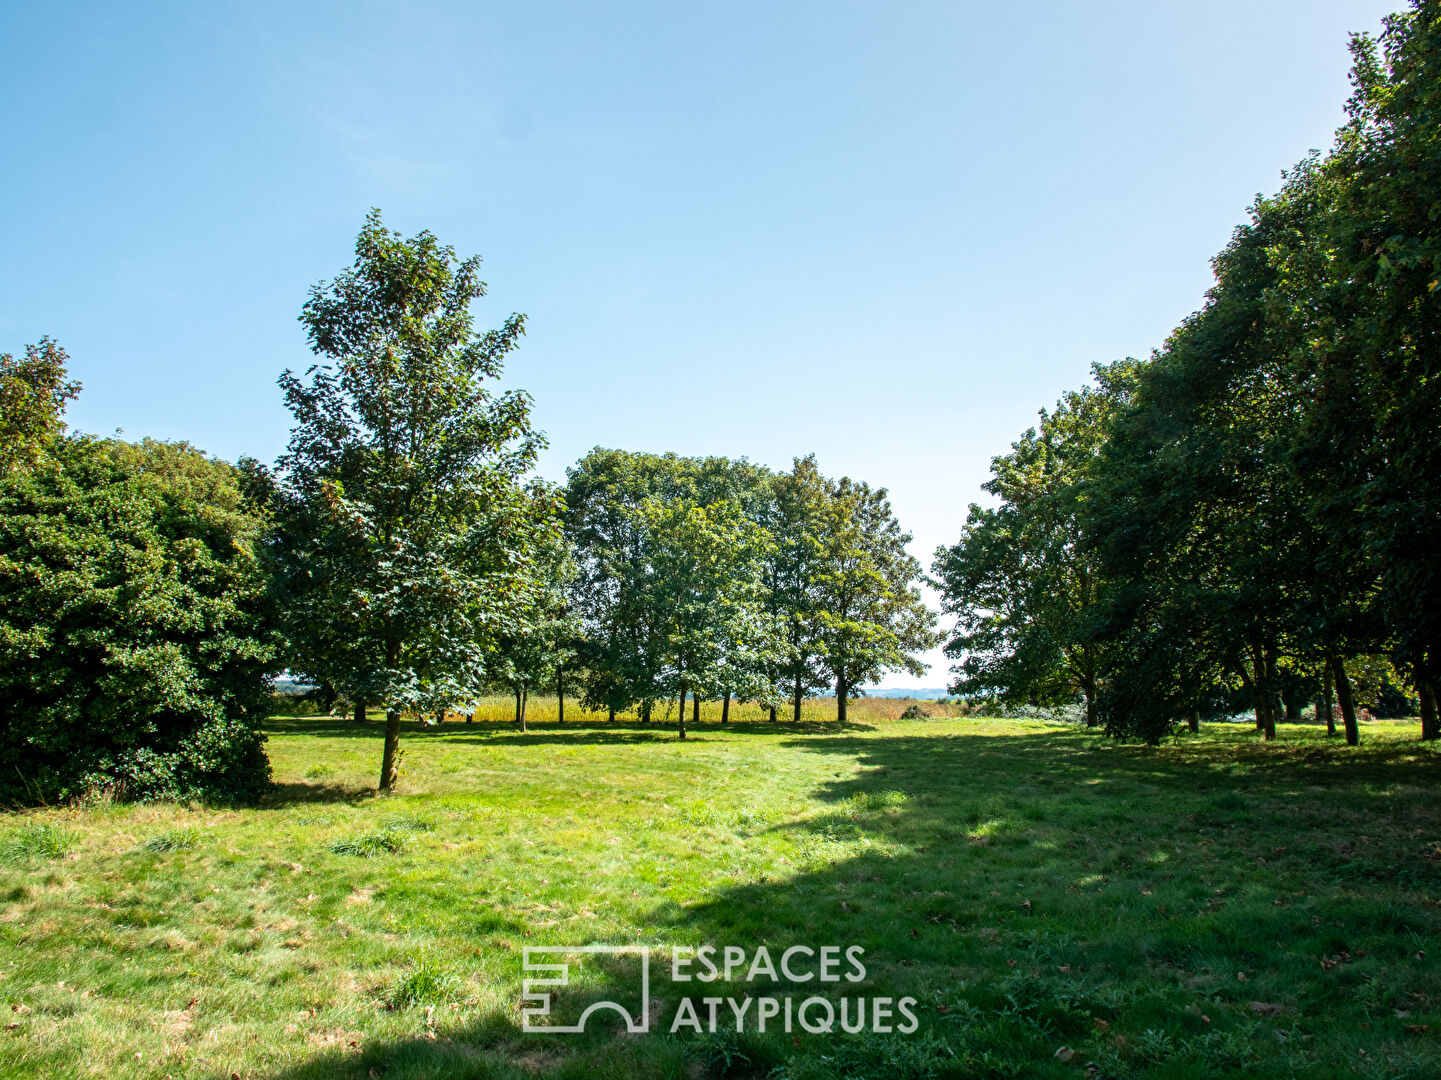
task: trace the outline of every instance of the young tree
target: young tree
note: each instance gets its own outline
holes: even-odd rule
[[[48,338],[42,338],[38,345],[26,345],[24,358],[16,361],[11,354],[0,354],[0,475],[35,465],[47,445],[65,431],[62,417],[67,400],[75,399],[81,388],[80,383],[66,379],[67,355],[63,349]]]
[[[786,645],[782,668],[776,673],[790,692],[794,721],[800,721],[802,698],[828,684],[818,603],[818,579],[822,565],[824,524],[831,485],[821,474],[814,455],[795,459],[791,471],[774,477],[770,485],[771,496],[762,519],[774,541],[765,569],[771,611],[782,621]]]
[[[482,687],[493,639],[514,626],[533,553],[553,525],[536,515],[536,501],[519,483],[543,442],[529,425],[530,398],[521,390],[496,394],[491,387],[524,330],[524,316],[512,315],[498,330],[476,332],[470,307],[485,291],[476,257],[460,261],[428,231],[407,239],[384,228],[378,211],[372,211],[357,239],[355,262],[332,281],[314,286],[301,314],[313,350],[323,359],[302,378],[287,370],[279,381],[297,424],[279,465],[281,534],[274,551],[297,669],[346,693],[357,703],[380,702],[387,712],[379,790],[395,785],[401,710],[432,710],[472,699]]]
[[[937,644],[936,615],[927,608],[916,584],[921,577],[920,563],[905,550],[912,536],[902,531],[891,510],[886,489],[871,489],[867,484],[844,478],[830,491],[822,518],[819,564],[816,574],[816,613],[827,669],[835,681],[839,721],[846,722],[848,701],[856,687],[880,678],[885,671],[904,670],[918,677],[926,670],[913,654]]]

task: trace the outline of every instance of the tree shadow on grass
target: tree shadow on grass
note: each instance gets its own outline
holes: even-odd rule
[[[297,781],[276,783],[261,797],[259,805],[266,808],[277,808],[291,805],[343,803],[356,806],[375,798],[377,793],[373,786],[358,787],[335,783],[308,783]]]
[[[1435,1023],[1434,978],[1414,943],[1441,933],[1441,911],[1427,899],[1441,886],[1441,866],[1415,838],[1441,830],[1435,801],[1424,797],[1441,779],[1441,756],[1410,743],[1356,752],[1332,746],[1178,743],[1158,750],[1105,743],[1070,731],[1001,735],[797,738],[784,746],[834,758],[845,773],[814,792],[826,808],[764,827],[792,841],[785,871],[714,887],[699,904],[660,903],[639,921],[649,939],[667,943],[766,946],[776,958],[789,945],[862,947],[866,975],[858,984],[777,988],[766,982],[682,988],[655,974],[662,1021],[648,1036],[625,1036],[610,1029],[573,1036],[522,1033],[516,1013],[494,1013],[468,1025],[430,1029],[415,1009],[417,1036],[316,1057],[274,1079],[567,1076],[761,1076],[788,1061],[806,1076],[920,1077],[1009,1075],[1074,1077],[1085,1060],[1105,1062],[1105,1075],[1204,1077],[1239,1071],[1258,1076],[1327,1076],[1326,1054],[1338,1052],[1335,998],[1384,983],[1383,1001],[1367,1011],[1370,1027],[1347,1027],[1347,1054],[1363,1044],[1421,1075],[1441,1075],[1441,1048],[1407,1035],[1405,1026]],[[916,999],[921,1030],[911,1036],[785,1033],[671,1037],[667,1029],[681,996],[787,994]],[[619,977],[556,993],[556,1014],[634,989]],[[522,972],[517,942],[514,986],[506,994],[518,998]],[[584,945],[541,936],[524,944]],[[728,842],[743,846],[747,835],[739,822]],[[1075,1065],[1057,1055],[1057,1047],[1076,1048]],[[1319,961],[1345,955],[1334,971]]]

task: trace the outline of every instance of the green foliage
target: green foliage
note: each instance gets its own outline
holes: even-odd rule
[[[1040,427],[1028,430],[1007,454],[992,459],[992,477],[983,488],[1000,501],[994,509],[972,505],[959,543],[937,551],[933,569],[945,613],[956,616],[956,628],[946,646],[947,655],[959,662],[953,692],[971,695],[995,692],[1005,702],[1053,705],[1085,697],[1088,724],[1096,722],[1093,710],[1104,664],[1092,632],[1103,581],[1096,553],[1083,545],[1082,510],[1101,448],[1107,441],[1117,412],[1124,408],[1135,385],[1139,364],[1125,361],[1094,369],[1097,386],[1066,394],[1052,412],[1042,411]]]
[[[57,439],[35,467],[0,477],[0,695],[7,703],[0,720],[0,756],[13,765],[0,775],[0,798],[14,802],[61,799],[101,792],[120,798],[253,800],[268,788],[268,768],[257,724],[264,715],[277,645],[264,576],[254,553],[266,523],[243,502],[234,468],[180,444],[75,438]]]
[[[81,388],[79,383],[65,379],[67,356],[64,349],[46,337],[37,345],[26,345],[23,359],[16,361],[11,354],[0,354],[0,474],[34,466],[50,443],[64,431],[62,416],[66,401],[76,397]]]
[[[300,316],[320,361],[301,377],[287,370],[279,381],[296,423],[274,495],[280,527],[271,551],[296,669],[357,701],[384,704],[389,711],[445,709],[481,692],[498,635],[523,633],[535,604],[527,589],[532,551],[556,530],[555,507],[544,489],[520,485],[544,440],[529,427],[530,398],[522,391],[493,392],[504,362],[524,332],[524,316],[512,315],[498,330],[476,332],[469,306],[485,293],[477,257],[460,261],[428,231],[407,239],[386,229],[374,210],[357,238],[355,263],[329,283],[315,286]],[[387,790],[396,778],[395,724],[388,731],[379,787]]]

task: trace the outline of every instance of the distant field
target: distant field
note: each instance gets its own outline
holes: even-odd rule
[[[406,729],[400,794],[375,799],[381,726],[321,718],[271,721],[277,793],[265,808],[236,810],[160,805],[57,809],[0,818],[0,972],[6,1028],[0,1036],[0,1076],[152,1078],[745,1077],[1433,1077],[1441,1074],[1441,762],[1409,723],[1367,725],[1362,749],[1350,752],[1312,727],[1285,726],[1272,746],[1229,724],[1154,751],[1035,721],[889,719],[908,703],[874,699],[841,731],[833,721],[703,723],[684,744],[664,725],[574,717],[562,729],[533,701],[528,736],[495,721]],[[579,1037],[520,1032],[521,949],[594,943],[864,946],[867,978],[832,993],[917,998],[918,1032],[845,1038],[801,1033],[624,1035],[605,1023]],[[557,1000],[569,1005],[624,992],[623,974],[598,968]],[[668,1017],[680,994],[663,980],[655,991]],[[716,993],[789,993],[740,984]]]

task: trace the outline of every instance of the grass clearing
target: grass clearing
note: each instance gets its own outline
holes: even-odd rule
[[[1158,749],[1118,745],[1040,720],[898,719],[860,708],[844,731],[830,721],[702,723],[684,744],[666,727],[568,714],[563,727],[532,702],[527,736],[495,722],[406,725],[401,793],[375,798],[381,726],[320,717],[272,721],[276,794],[260,809],[103,804],[0,819],[0,979],[8,1025],[0,1038],[0,1075],[294,1080],[445,1077],[1208,1077],[1441,1076],[1441,808],[1435,799],[1441,759],[1410,724],[1372,724],[1355,752],[1311,727],[1287,726],[1269,747],[1242,726],[1218,726]],[[835,994],[918,998],[919,1032],[853,1037],[755,1032],[628,1036],[602,1024],[583,1036],[523,1035],[518,1018],[524,946],[591,944],[863,945],[867,978]],[[564,991],[572,1004],[627,993],[627,970],[595,966]],[[667,1021],[679,994],[656,965]],[[817,993],[741,983],[721,993]]]

